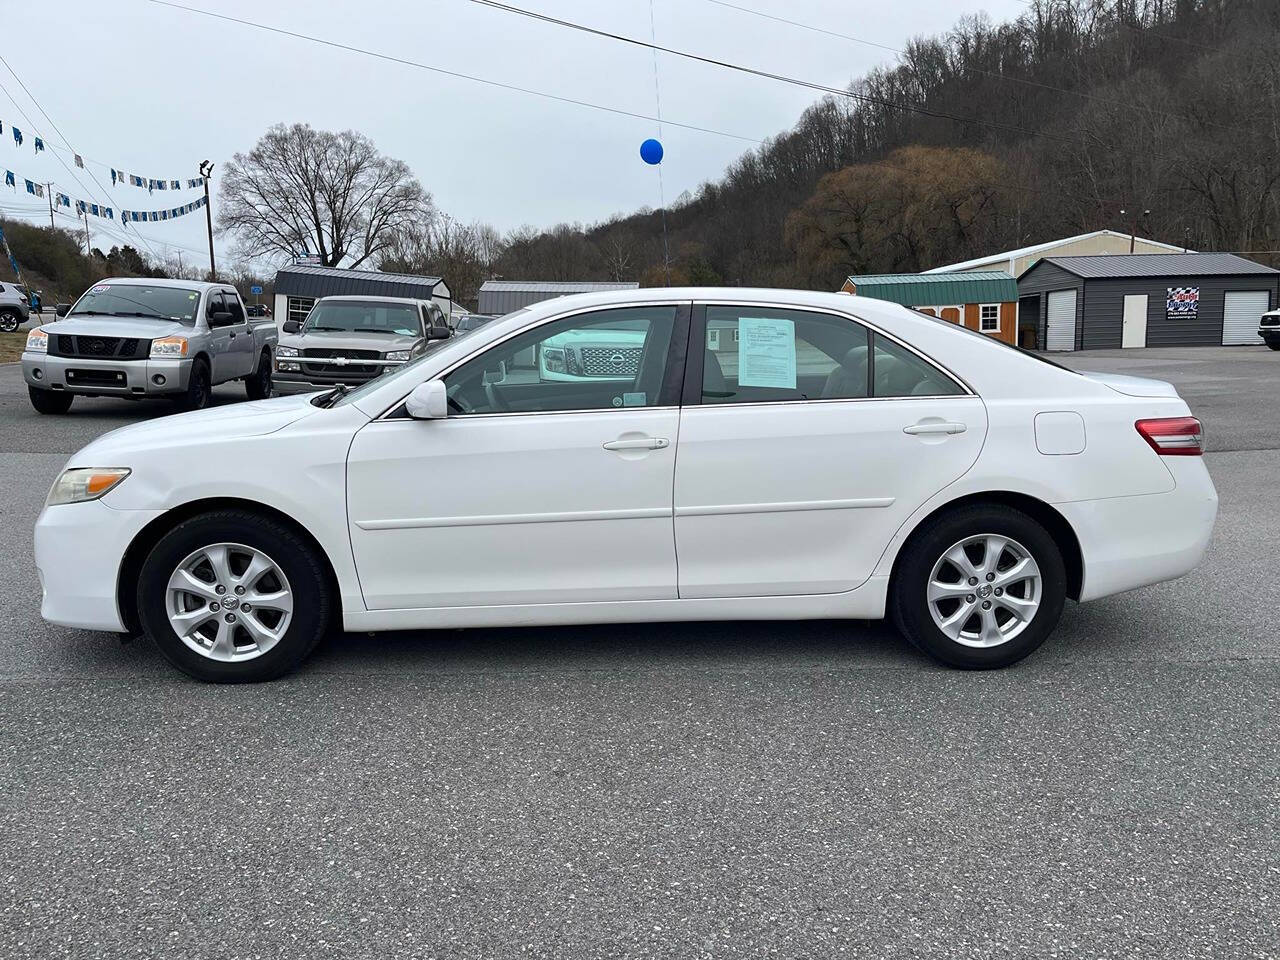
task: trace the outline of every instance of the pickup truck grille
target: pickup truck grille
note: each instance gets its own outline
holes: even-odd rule
[[[609,347],[580,347],[583,372],[586,376],[624,378],[633,378],[637,375],[643,347]]]
[[[1261,317],[1260,324],[1262,326],[1280,326],[1280,315],[1265,315]]]
[[[72,358],[125,360],[146,359],[150,351],[150,341],[136,338],[58,334],[50,338],[48,351],[50,355]]]
[[[330,359],[340,357],[355,361],[362,359],[381,359],[381,353],[376,350],[344,349],[334,348],[303,348],[300,355],[303,373],[320,381],[349,382],[372,378],[382,372],[383,368],[378,365],[356,363],[338,364],[306,364],[307,357]]]

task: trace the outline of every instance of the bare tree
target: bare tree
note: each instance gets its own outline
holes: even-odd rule
[[[398,232],[431,217],[431,199],[404,162],[381,155],[369,138],[349,130],[338,133],[316,130],[305,124],[273,125],[248,154],[237,153],[226,165],[220,189],[219,227],[235,236],[240,254],[248,259],[275,254],[293,255],[304,250],[318,254],[322,265],[354,267],[385,252]]]

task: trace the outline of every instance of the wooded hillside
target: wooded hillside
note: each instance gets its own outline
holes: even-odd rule
[[[912,271],[1102,227],[1128,231],[1136,218],[1139,234],[1200,249],[1242,252],[1264,262],[1276,262],[1280,238],[1280,7],[1274,0],[1034,0],[1015,22],[994,24],[979,16],[963,19],[947,36],[910,41],[896,67],[874,71],[849,85],[850,97],[829,97],[806,110],[794,128],[740,158],[723,175],[667,210],[670,258],[664,263],[661,215],[650,210],[590,227],[564,224],[545,231],[525,229],[510,236],[495,266],[504,277],[555,280],[606,279],[703,284],[719,282],[835,289],[850,272]]]

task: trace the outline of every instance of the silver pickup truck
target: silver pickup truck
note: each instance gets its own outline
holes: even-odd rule
[[[448,339],[452,333],[442,310],[435,301],[373,296],[330,296],[318,299],[303,322],[286,321],[276,355],[274,386],[278,393],[296,393],[359,385],[422,354],[437,341]]]
[[[66,413],[75,395],[137,398],[166,396],[186,410],[207,406],[212,385],[242,379],[249,400],[270,396],[273,349],[277,339],[274,322],[249,318],[238,292],[231,285],[180,280],[111,278],[93,286],[72,306],[58,305],[58,321],[30,330],[21,360],[32,406],[41,413]]]

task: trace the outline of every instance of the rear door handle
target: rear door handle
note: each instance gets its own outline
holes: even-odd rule
[[[903,432],[912,435],[935,435],[942,434],[947,435],[964,433],[967,428],[964,423],[954,422],[929,422],[915,424],[905,427]]]
[[[603,448],[610,451],[647,449],[663,449],[669,446],[670,441],[665,438],[637,438],[609,441],[604,443]]]

